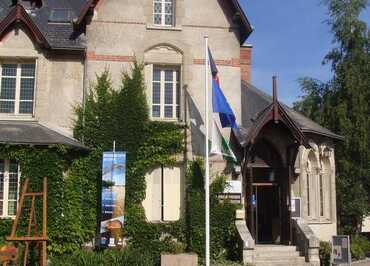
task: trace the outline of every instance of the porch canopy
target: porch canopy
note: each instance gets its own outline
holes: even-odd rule
[[[261,129],[270,121],[282,122],[290,129],[296,140],[301,144],[305,144],[306,136],[312,134],[317,135],[335,140],[343,140],[343,137],[334,133],[289,107],[279,102],[277,97],[275,89],[272,97],[247,82],[242,81],[241,88],[242,86],[242,124],[240,128],[232,131],[239,145],[245,147],[250,144],[253,144]]]
[[[87,150],[88,148],[78,141],[76,139],[66,136],[39,123],[34,121],[0,121],[0,143],[4,144],[27,145],[35,145],[44,146],[56,144],[66,145],[74,149]]]

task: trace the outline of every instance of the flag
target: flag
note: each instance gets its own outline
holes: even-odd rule
[[[235,163],[237,162],[236,156],[235,155],[231,149],[228,143],[222,135],[219,128],[214,120],[212,120],[212,143],[211,154],[216,154],[221,155],[223,156],[225,160],[231,161]]]
[[[237,128],[236,118],[228,102],[221,89],[220,84],[217,67],[213,59],[210,49],[208,49],[210,66],[212,75],[212,96],[213,112],[219,113],[220,121],[223,128],[228,127]]]

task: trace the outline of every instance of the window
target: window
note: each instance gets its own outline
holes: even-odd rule
[[[310,192],[311,194],[310,189],[310,175],[307,171],[306,179],[307,177],[307,215],[310,216],[311,214],[310,207],[311,209],[310,202]]]
[[[306,200],[307,204],[307,217],[308,215],[311,219],[315,219],[318,217],[320,206],[319,207],[320,189],[319,185],[318,166],[317,160],[313,151],[309,153],[306,171],[306,176],[307,180],[306,184],[307,188],[307,196]]]
[[[151,114],[152,118],[174,120],[179,118],[180,108],[179,110],[180,94],[180,77],[179,70],[176,68],[162,67],[154,66],[153,70],[152,81]]]
[[[17,162],[8,160],[0,160],[0,217],[14,217],[16,214],[17,204],[19,192],[19,167]]]
[[[174,24],[174,1],[172,0],[154,0],[153,3],[153,21],[155,25],[168,26],[173,26]]]
[[[1,75],[0,84],[1,91],[0,92],[0,113],[7,114],[13,114],[17,115],[28,114],[33,114],[34,98],[35,76],[35,63],[23,63],[19,64],[15,63],[2,63],[0,71]]]
[[[73,11],[70,9],[62,8],[58,8],[56,9],[52,9],[49,18],[49,22],[60,23],[69,23],[72,21],[73,15]]]
[[[319,179],[320,183],[319,184],[320,197],[319,195],[320,203],[320,215],[321,217],[324,216],[324,201],[323,184],[323,176],[324,175],[320,174]]]
[[[163,222],[176,221],[180,219],[180,212],[182,199],[181,184],[181,168],[177,167],[158,167],[146,176],[146,197],[143,203],[143,205],[147,219],[152,222]]]
[[[322,167],[320,175],[320,216],[324,218],[325,219],[330,220],[331,216],[331,204],[330,206],[331,200],[330,201],[331,195],[331,184],[332,174],[331,165],[330,161],[328,157],[325,157],[321,158],[321,165]]]

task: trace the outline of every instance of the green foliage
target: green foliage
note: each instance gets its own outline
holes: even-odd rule
[[[130,244],[137,249],[146,250],[158,259],[161,252],[177,252],[183,249],[173,238],[182,239],[183,230],[180,222],[168,224],[152,224],[147,222],[142,204],[145,197],[145,174],[154,167],[174,165],[177,161],[176,157],[184,151],[184,131],[182,126],[173,123],[148,121],[148,109],[146,101],[143,71],[143,65],[135,62],[129,72],[122,73],[121,87],[113,88],[109,77],[109,73],[105,72],[97,78],[97,83],[91,88],[91,92],[84,106],[78,106],[76,110],[78,117],[75,123],[75,135],[78,139],[82,140],[94,151],[101,150],[110,150],[113,142],[116,141],[116,150],[123,150],[127,152],[125,219],[124,233]],[[90,166],[96,169],[98,164]]]
[[[79,154],[63,146],[40,147],[18,146],[1,146],[0,153],[2,157],[17,160],[21,165],[23,182],[25,177],[30,177],[32,190],[37,191],[41,190],[43,177],[48,176],[48,246],[52,265],[158,265],[160,256],[162,252],[177,253],[193,250],[203,257],[204,245],[204,201],[202,161],[191,162],[187,172],[187,207],[186,216],[174,223],[157,224],[147,223],[142,203],[145,197],[145,174],[155,167],[176,165],[182,162],[181,155],[184,151],[184,127],[175,123],[149,121],[142,72],[142,65],[135,63],[130,73],[122,73],[122,87],[113,90],[108,71],[97,77],[97,82],[92,88],[84,106],[76,106],[77,117],[74,132],[76,137],[91,148],[87,154]],[[127,240],[128,246],[122,251],[106,251],[98,252],[80,251],[83,244],[94,239],[97,224],[98,196],[102,184],[98,182],[101,172],[101,155],[103,151],[110,150],[114,139],[117,144],[116,149],[128,151],[128,158],[126,176],[126,198],[124,236]],[[211,188],[211,234],[212,258],[221,261],[228,259],[238,260],[240,254],[234,252],[239,250],[234,218],[236,206],[228,202],[220,203],[216,194],[224,190],[225,182],[224,177],[217,177]],[[0,238],[9,234],[10,222],[3,220],[0,226]],[[26,229],[26,223],[22,223],[21,229]],[[40,212],[37,216],[40,224]]]
[[[370,251],[370,242],[367,238],[360,235],[356,235],[358,236],[353,236],[351,239],[351,251],[352,257],[355,261],[356,260],[364,259],[366,256]]]
[[[153,168],[161,166],[171,166],[176,164],[180,154],[184,152],[184,128],[176,123],[149,121],[148,116],[141,64],[135,63],[130,73],[123,73],[121,88],[113,89],[107,72],[98,78],[97,87],[92,87],[92,92],[85,105],[77,108],[78,117],[75,130],[76,136],[92,148],[101,147],[109,150],[114,139],[118,149],[128,151],[128,159],[126,175],[126,191],[125,224],[124,233],[131,247],[140,250],[147,250],[157,263],[161,252],[179,253],[185,250],[195,252],[203,257],[204,245],[204,199],[202,165],[201,160],[190,164],[187,176],[187,206],[186,216],[176,223],[155,224],[147,223],[142,203],[145,197],[145,174]],[[234,253],[238,248],[238,243],[236,229],[234,223],[234,215],[236,206],[227,202],[220,204],[217,199],[216,194],[223,190],[225,182],[224,178],[219,178],[212,184],[211,215],[212,257],[238,259],[240,255]],[[99,122],[109,118],[115,125],[109,125]],[[83,121],[83,112],[87,114]]]
[[[97,173],[90,168],[90,163],[97,164],[96,157],[93,153],[86,155],[81,155],[69,150],[62,146],[43,147],[17,146],[10,146],[2,145],[0,149],[1,158],[7,158],[18,161],[22,170],[21,183],[23,184],[25,178],[30,177],[30,191],[42,191],[43,177],[48,177],[48,247],[50,254],[60,254],[78,249],[84,242],[92,240],[95,234],[96,218],[96,209],[91,207],[92,202],[96,207],[96,187]],[[29,215],[30,201],[25,201],[24,211],[22,216],[18,234],[24,235]],[[2,220],[0,227],[0,234],[2,239],[10,234],[10,221]],[[41,227],[41,201],[37,201],[36,204],[37,211],[36,216],[39,229]]]
[[[331,243],[322,241],[321,243],[320,241],[319,257],[320,255],[320,265],[323,266],[330,266],[331,247],[331,245],[329,244]]]
[[[118,250],[106,250],[101,252],[83,251],[77,251],[70,255],[56,256],[51,258],[50,266],[104,266],[108,265],[113,266],[129,265],[136,266],[147,266],[156,265],[156,258],[152,256],[149,250],[140,250],[129,246],[124,251]]]
[[[6,240],[6,236],[8,236],[11,230],[12,224],[12,220],[8,219],[0,219],[0,246],[4,245]]]
[[[333,33],[335,46],[325,58],[323,63],[330,63],[334,74],[332,79],[326,83],[309,78],[301,79],[301,86],[305,94],[300,101],[294,104],[295,108],[331,130],[345,137],[344,141],[336,144],[338,222],[340,232],[347,234],[354,234],[359,232],[361,228],[362,218],[369,213],[370,177],[370,110],[369,106],[370,100],[370,31],[368,25],[359,19],[359,15],[369,4],[369,0],[356,0],[352,1],[338,0],[326,0],[330,17],[328,21]]]
[[[222,192],[225,186],[225,178],[222,176],[218,176],[213,182],[211,186],[210,201],[210,207],[211,211],[210,215],[211,231],[211,258],[221,260],[223,259],[236,260],[240,259],[240,254],[237,252],[242,249],[239,246],[238,236],[235,224],[235,212],[238,206],[228,202],[220,203],[217,197],[218,193]],[[202,166],[203,164],[201,160],[190,162],[188,172],[188,179],[190,182],[188,189],[188,226],[189,230],[188,243],[188,249],[196,253],[202,257],[204,256],[205,238],[205,232],[204,227],[205,221],[204,190],[202,184],[198,181],[204,179]]]

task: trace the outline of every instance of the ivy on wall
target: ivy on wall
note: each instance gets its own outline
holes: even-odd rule
[[[22,146],[0,146],[0,157],[18,160],[21,166],[22,178],[30,176],[32,189],[42,190],[42,177],[47,176],[49,181],[48,206],[48,224],[49,250],[57,266],[67,260],[63,255],[78,252],[83,244],[93,239],[95,235],[99,208],[98,204],[100,193],[101,161],[102,151],[111,151],[113,141],[116,141],[116,150],[127,151],[125,219],[124,232],[129,247],[145,254],[149,253],[157,265],[161,251],[175,253],[184,251],[195,252],[204,257],[204,199],[202,161],[190,162],[187,174],[187,194],[186,214],[177,222],[161,224],[147,223],[142,203],[146,191],[145,174],[151,169],[161,166],[172,166],[183,162],[185,126],[176,123],[153,121],[149,120],[142,65],[135,62],[131,70],[122,74],[121,87],[113,89],[108,71],[103,72],[92,86],[84,106],[77,106],[74,136],[91,149],[84,153],[71,150],[63,146],[40,147]],[[220,204],[216,195],[223,190],[225,183],[222,177],[212,184],[211,213],[211,224],[212,258],[221,258],[238,259],[238,243],[234,221],[235,205],[227,202]],[[0,224],[0,238],[9,234],[10,222],[2,220]],[[76,259],[83,259],[84,254],[79,254]],[[86,257],[95,257],[91,253]],[[81,265],[77,261],[74,265]]]
[[[18,161],[21,168],[21,185],[27,176],[30,178],[30,191],[42,191],[43,177],[48,177],[48,224],[47,231],[49,240],[48,245],[49,252],[52,254],[61,254],[67,252],[71,252],[79,248],[83,243],[92,239],[95,236],[96,216],[96,181],[97,173],[90,169],[90,163],[99,163],[94,153],[87,155],[83,155],[77,154],[63,146],[38,147],[28,146],[16,146],[2,145],[0,148],[0,157]],[[25,200],[24,206],[24,210],[19,229],[19,233],[24,235],[27,226],[30,201]],[[10,233],[12,220],[1,220],[0,231],[2,242]],[[37,213],[36,213],[38,228],[41,228],[41,201],[36,202]],[[92,202],[94,207],[88,206]]]

